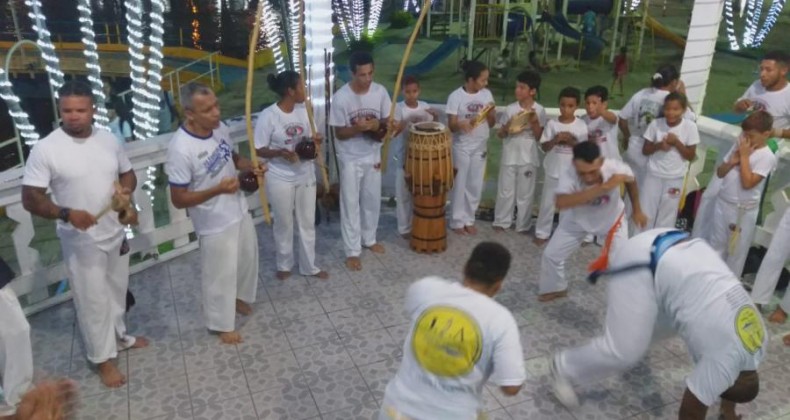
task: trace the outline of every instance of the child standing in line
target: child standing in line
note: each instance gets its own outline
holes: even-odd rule
[[[618,146],[618,115],[608,109],[608,91],[604,86],[598,85],[589,88],[585,93],[585,98],[586,114],[582,118],[587,125],[588,133],[588,141],[592,141],[598,144],[602,156],[606,159],[611,159],[622,160],[620,154]]]
[[[648,159],[646,175],[640,185],[642,209],[648,219],[646,230],[660,227],[674,228],[676,223],[678,208],[689,164],[696,156],[696,146],[700,141],[696,124],[683,117],[688,105],[686,97],[679,93],[673,92],[666,96],[663,109],[664,116],[651,121],[644,135],[643,153]]]
[[[555,191],[557,187],[560,174],[566,171],[572,164],[572,152],[573,146],[588,139],[587,127],[584,121],[574,115],[581,100],[581,93],[577,88],[567,87],[561,90],[559,97],[559,104],[560,116],[547,122],[540,140],[542,150],[547,153],[544,159],[544,181],[539,213],[536,226],[534,243],[539,246],[545,245],[551,235],[555,210]]]
[[[540,74],[532,71],[524,71],[517,76],[515,91],[516,101],[507,107],[497,134],[504,141],[501,158],[495,211],[494,230],[501,232],[512,226],[514,205],[517,209],[516,232],[525,233],[531,228],[535,181],[540,164],[536,141],[541,137],[546,120],[545,109],[539,104],[534,99],[541,82]]]

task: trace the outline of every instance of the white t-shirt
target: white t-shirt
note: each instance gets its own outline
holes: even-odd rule
[[[790,129],[790,84],[786,85],[783,89],[773,92],[767,91],[763,86],[759,80],[754,82],[738,100],[747,99],[751,100],[754,104],[754,110],[764,110],[774,117],[774,121],[773,128]]]
[[[433,115],[428,112],[430,105],[423,101],[418,101],[417,107],[413,108],[406,105],[405,102],[399,102],[396,107],[395,115],[395,119],[406,124],[401,134],[392,140],[391,146],[392,154],[400,163],[399,166],[403,166],[405,155],[406,144],[409,136],[409,131],[413,124],[421,122],[433,121]]]
[[[483,89],[474,94],[470,94],[465,91],[462,86],[451,93],[447,100],[446,109],[446,114],[456,116],[459,121],[464,120],[475,120],[481,110],[489,104],[494,102],[493,94],[487,89]],[[457,147],[470,152],[481,151],[485,151],[490,132],[490,128],[485,121],[468,133],[457,132],[453,134],[453,147]]]
[[[614,188],[586,204],[568,209],[566,216],[561,218],[561,223],[570,223],[576,226],[571,230],[579,230],[604,236],[614,224],[623,211],[624,204],[620,194],[620,188]],[[581,192],[592,187],[585,184],[579,177],[572,164],[559,178],[556,194],[573,194]],[[634,175],[629,165],[620,160],[605,158],[601,168],[603,182],[608,181],[613,175],[620,174],[633,177]]]
[[[700,143],[699,133],[695,123],[687,119],[681,119],[680,123],[673,127],[668,126],[664,118],[658,118],[651,123],[645,133],[644,138],[648,141],[655,143],[661,142],[670,133],[674,133],[685,146],[693,146]],[[667,151],[658,151],[648,157],[648,173],[659,178],[680,178],[684,177],[688,168],[689,162],[684,159],[676,148],[672,147]]]
[[[291,113],[286,113],[275,103],[263,110],[258,117],[255,128],[254,135],[256,149],[267,147],[274,150],[286,149],[290,151],[294,151],[296,144],[306,138],[311,137],[309,121],[305,105],[297,104]],[[300,161],[293,163],[279,156],[268,160],[268,167],[267,176],[286,182],[309,182],[315,180],[315,173],[312,160]]]
[[[403,348],[403,360],[396,375],[387,386],[384,399],[402,414],[414,419],[475,419],[482,406],[482,388],[487,379],[499,386],[520,386],[527,379],[517,324],[508,309],[489,297],[465,287],[459,283],[435,277],[427,277],[414,283],[407,291],[405,308],[409,314],[412,325]]]
[[[540,166],[537,144],[537,139],[534,134],[531,127],[528,126],[523,132],[513,135],[508,134],[503,140],[503,145],[500,165],[515,165],[519,166],[528,165]],[[500,118],[500,124],[504,125],[512,118],[525,110],[521,106],[517,101],[507,106],[505,112]],[[532,110],[537,114],[539,125],[543,128],[548,121],[544,107],[537,103],[533,103]]]
[[[388,118],[391,101],[389,94],[383,86],[377,83],[373,82],[366,93],[360,95],[354,92],[348,83],[339,89],[333,96],[329,124],[334,127],[351,127],[357,119],[363,118],[380,119]],[[371,139],[363,134],[361,134],[348,139],[337,141],[336,145],[339,159],[344,161],[375,164],[380,162],[380,151],[382,143]]]
[[[233,147],[227,126],[222,124],[208,137],[200,137],[188,132],[183,126],[176,131],[170,141],[165,169],[171,186],[186,187],[190,191],[200,191],[209,189],[217,185],[224,178],[238,176],[232,157]],[[194,207],[189,208],[189,213],[197,234],[202,236],[220,233],[233,224],[239,222],[248,209],[248,205],[242,191],[238,190],[235,194],[220,194]]]
[[[576,138],[577,142],[587,141],[588,137],[587,127],[585,123],[582,119],[575,117],[573,122],[569,123],[562,123],[556,119],[552,119],[547,122],[544,129],[539,143],[545,143],[553,140],[558,133],[567,132],[571,134]],[[544,159],[544,170],[546,175],[556,179],[569,168],[572,167],[572,147],[567,145],[557,144],[547,153]]]
[[[629,131],[630,131],[629,148],[635,147],[641,152],[645,132],[652,121],[663,116],[663,112],[664,100],[670,91],[650,87],[642,89],[632,96],[625,106],[620,110],[619,117],[628,121]],[[694,113],[689,107],[684,114],[684,118],[693,121],[697,119]]]
[[[752,188],[747,190],[742,187],[740,172],[740,166],[733,167],[722,179],[721,188],[719,192],[719,197],[730,203],[735,203],[743,205],[753,205],[759,203],[765,182],[768,175],[776,169],[778,162],[776,157],[769,147],[765,146],[754,151],[749,157],[751,172],[759,175],[764,178],[759,184]],[[739,153],[735,144],[726,155],[724,159],[725,163],[729,160],[733,153]]]
[[[32,150],[24,171],[23,185],[41,188],[51,188],[53,201],[59,206],[86,211],[97,216],[110,202],[115,190],[113,183],[119,179],[119,175],[132,170],[132,166],[121,145],[109,131],[93,127],[92,133],[88,138],[80,139],[72,137],[59,128],[37,143]],[[116,212],[110,211],[98,220],[96,225],[85,231],[96,242],[116,237],[123,229]],[[71,225],[58,220],[57,225],[58,236],[75,235],[81,232]]]
[[[621,160],[620,152],[618,146],[618,122],[610,123],[600,116],[592,120],[587,114],[580,118],[587,124],[588,134],[588,141],[593,141],[598,144],[601,151],[602,156],[608,159],[616,159]]]

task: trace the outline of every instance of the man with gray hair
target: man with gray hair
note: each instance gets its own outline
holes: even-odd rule
[[[256,297],[258,274],[257,236],[244,195],[239,189],[238,171],[252,171],[260,175],[266,169],[234,152],[228,128],[220,119],[220,109],[214,92],[207,86],[197,83],[190,83],[182,88],[181,101],[185,115],[184,123],[174,134],[170,142],[166,164],[166,172],[169,178],[171,199],[175,208],[188,208],[200,245],[203,310],[207,328],[218,335],[223,344],[234,344],[242,342],[242,338],[235,328],[235,312],[249,316]]]

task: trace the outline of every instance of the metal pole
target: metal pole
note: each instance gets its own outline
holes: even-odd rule
[[[502,34],[500,44],[500,51],[505,50],[507,43],[507,34],[509,14],[509,0],[504,0],[503,20],[502,29]]]
[[[452,34],[453,19],[455,2],[456,1],[452,0],[448,3],[450,3],[450,10],[448,22],[448,32],[447,30],[448,35]]]
[[[641,59],[642,46],[643,42],[644,35],[649,8],[649,0],[644,0],[643,4],[643,11],[642,22],[640,30],[639,40],[637,48],[636,59],[637,61]]]
[[[468,25],[468,32],[467,36],[468,40],[467,56],[467,60],[470,61],[473,59],[473,53],[474,41],[476,13],[476,0],[471,0],[469,12]]]
[[[559,40],[557,54],[557,61],[561,60],[564,37],[564,36],[561,35]],[[568,22],[567,15],[568,4],[568,0],[564,0],[563,3],[562,14],[564,19]]]
[[[616,53],[617,45],[617,37],[620,17],[621,13],[622,5],[622,0],[616,0],[614,12],[615,12],[615,20],[614,24],[613,29],[610,54],[609,61],[610,63],[613,62]]]

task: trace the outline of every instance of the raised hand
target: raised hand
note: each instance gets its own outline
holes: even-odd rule
[[[222,179],[218,185],[220,193],[227,194],[234,194],[238,191],[239,187],[239,181],[237,177],[228,177]]]

